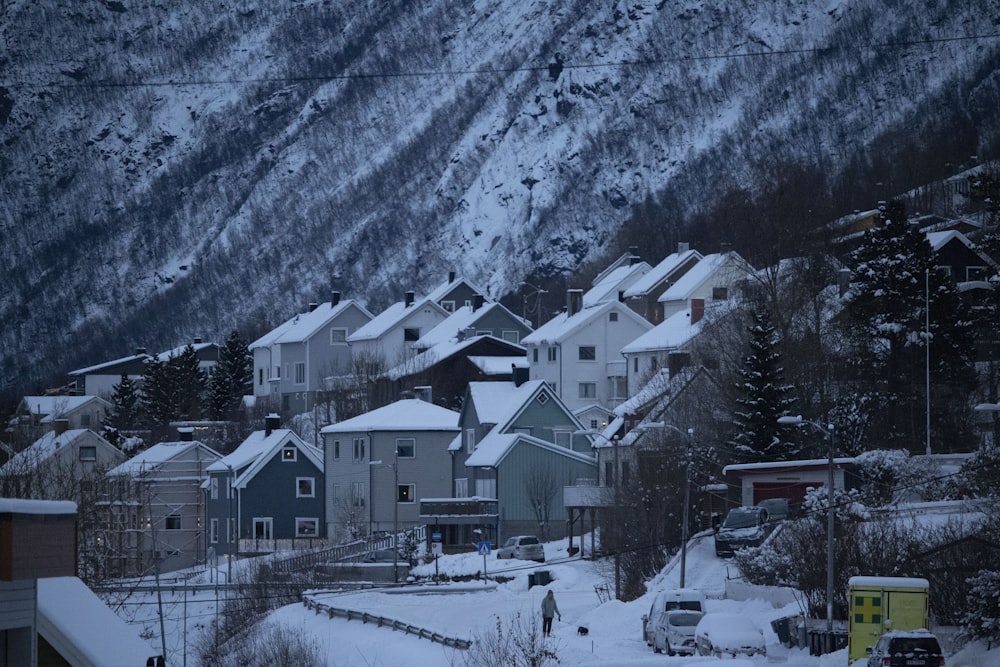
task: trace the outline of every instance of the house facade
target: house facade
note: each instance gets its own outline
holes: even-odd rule
[[[623,294],[624,301],[632,310],[654,324],[658,324],[664,320],[663,308],[658,300],[661,295],[678,281],[682,276],[702,259],[701,253],[689,249],[688,243],[679,243],[677,252],[670,254],[631,285]]]
[[[627,398],[625,362],[620,352],[629,343],[654,326],[619,301],[602,302],[590,308],[582,308],[582,293],[578,290],[569,290],[567,310],[540,327],[522,341],[527,350],[529,367],[529,379],[546,381],[572,411],[596,404],[610,410]]]
[[[139,348],[133,355],[71,371],[68,375],[71,384],[75,385],[76,390],[87,396],[97,396],[109,401],[114,393],[116,385],[120,384],[122,375],[128,376],[134,383],[142,380],[145,370],[146,361],[151,358],[146,352],[145,348]]]
[[[347,338],[374,318],[359,302],[352,300],[341,301],[339,292],[333,292],[331,301],[321,304],[312,304],[307,312],[298,314],[250,344],[249,348],[253,358],[253,391],[255,396],[268,398],[272,408],[286,412],[306,412],[314,405],[317,391],[326,389],[326,378],[349,374],[351,370],[351,350]]]
[[[658,297],[665,319],[675,314],[692,308],[698,300],[707,306],[713,302],[724,301],[730,298],[735,288],[741,283],[745,282],[749,274],[754,271],[753,267],[736,252],[729,251],[705,256],[686,272],[669,288]]]
[[[253,433],[231,453],[206,467],[208,477],[201,487],[206,495],[206,547],[209,560],[214,556],[272,552],[279,549],[307,548],[325,543],[326,527],[324,520],[325,502],[324,466],[322,451],[306,443],[291,430],[278,428],[279,419],[273,415],[266,418],[267,428]]]
[[[107,400],[95,395],[76,396],[62,395],[53,396],[24,396],[17,407],[17,422],[39,428],[41,432],[52,431],[58,422],[62,422],[64,428],[69,430],[82,429],[100,430],[112,406]]]
[[[430,298],[416,299],[413,292],[407,292],[403,301],[395,303],[363,326],[347,338],[353,357],[362,360],[368,367],[387,369],[395,367],[416,354],[414,345],[421,337],[446,319],[450,313]]]
[[[458,413],[419,399],[403,399],[356,417],[323,428],[327,485],[326,519],[328,535],[335,541],[384,532],[403,531],[419,524],[418,498],[449,497],[452,486],[450,445],[459,433]]]
[[[220,454],[197,440],[159,443],[108,471],[103,498],[108,514],[103,543],[105,551],[103,558],[107,576],[126,577],[147,575],[157,569],[162,573],[205,563],[205,494],[202,489],[208,466],[222,458]]]

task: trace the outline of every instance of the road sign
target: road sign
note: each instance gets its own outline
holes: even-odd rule
[[[442,540],[442,534],[439,532],[432,532],[432,537],[431,535],[432,542],[441,542]]]
[[[487,541],[477,543],[478,554],[484,556],[490,555],[491,550],[491,542]]]

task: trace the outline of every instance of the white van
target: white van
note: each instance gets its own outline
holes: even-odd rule
[[[677,609],[705,612],[705,593],[694,589],[674,589],[659,592],[654,597],[649,612],[642,616],[642,626],[643,638],[649,646],[653,646],[653,623],[661,613],[668,610]]]

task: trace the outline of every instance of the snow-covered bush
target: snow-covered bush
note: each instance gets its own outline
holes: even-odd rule
[[[307,633],[290,631],[279,624],[265,620],[257,624],[247,626],[220,647],[203,647],[210,649],[208,653],[202,653],[202,663],[216,667],[288,667],[325,664],[326,658],[314,638]]]
[[[498,617],[492,630],[474,636],[472,645],[460,658],[460,664],[466,667],[542,667],[559,662],[557,654],[558,641],[551,638],[547,640],[543,639],[537,614],[526,618],[517,612],[505,621]]]
[[[966,612],[962,620],[962,634],[971,639],[985,639],[988,643],[988,649],[1000,642],[1000,571],[992,570],[981,570],[977,576],[971,577],[968,581],[970,589],[966,598]]]
[[[860,489],[863,501],[868,505],[874,507],[915,500],[928,501],[945,499],[954,495],[953,486],[949,478],[941,473],[932,463],[923,458],[913,457],[905,450],[872,450],[860,454],[854,459],[861,482]]]

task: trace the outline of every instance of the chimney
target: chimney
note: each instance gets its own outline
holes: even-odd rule
[[[277,414],[272,412],[265,417],[265,437],[270,436],[272,432],[280,426],[280,416]]]
[[[567,289],[567,315],[571,317],[578,313],[582,308],[583,289]]]
[[[705,310],[705,300],[702,298],[691,299],[691,304],[690,323],[693,325],[703,318]]]
[[[183,442],[189,442],[193,441],[193,427],[178,427],[178,441]]]
[[[529,369],[524,367],[519,367],[515,364],[512,364],[512,378],[516,387],[520,387],[522,385],[528,380]]]
[[[411,291],[406,291],[404,300],[405,304],[405,307],[408,308],[412,306],[414,301],[415,296],[415,292]]]
[[[135,350],[135,354],[138,355],[142,355],[146,354],[146,348],[144,347],[136,347]]]
[[[640,262],[641,258],[639,254],[639,248],[636,246],[630,246],[629,250],[630,254],[630,258],[629,263],[630,266],[634,265]]]
[[[677,247],[677,253],[682,254],[688,252],[690,249],[690,244],[687,242],[678,242]]]
[[[193,339],[193,343],[194,345],[201,344],[203,341],[201,337],[196,335]]]
[[[730,243],[726,242],[722,242],[719,246],[719,253],[723,254],[731,252],[732,248]]]
[[[461,331],[462,336],[461,336],[460,340],[468,340],[476,336],[476,329],[473,327],[467,327]]]
[[[455,271],[449,271],[448,274],[448,282],[449,284],[454,282],[456,278],[456,274]]]
[[[319,304],[316,302],[310,302],[308,306],[308,312],[312,312],[316,310],[317,309]]]
[[[623,290],[619,290],[618,293],[618,301],[620,302],[624,302],[625,300],[625,291]]]
[[[473,300],[473,311],[477,310],[483,306],[485,302],[485,297],[480,294],[475,294]]]
[[[60,435],[64,433],[68,430],[69,420],[65,418],[57,418],[53,420],[53,427],[55,435]]]
[[[418,386],[414,387],[414,397],[428,403],[432,403],[432,387],[428,385]]]
[[[341,295],[339,291],[333,291],[331,295],[331,307],[335,307],[339,304]]]

